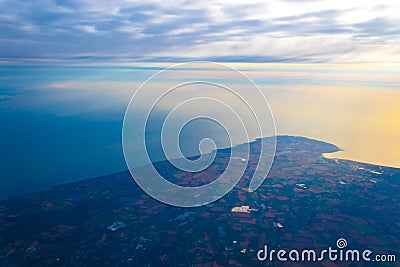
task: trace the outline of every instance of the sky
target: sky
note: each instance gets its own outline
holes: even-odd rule
[[[205,60],[235,62],[255,62],[358,63],[400,63],[400,2],[396,0],[378,1],[373,0],[355,1],[304,0],[238,1],[221,0],[211,1],[188,1],[184,0],[164,1],[160,0],[138,1],[35,0],[31,1],[15,0],[0,0],[0,62],[86,62],[140,62],[158,61],[177,62],[191,60]]]

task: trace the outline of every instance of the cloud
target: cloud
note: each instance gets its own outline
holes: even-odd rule
[[[384,6],[378,1],[370,0],[355,4],[350,1],[336,1],[334,5],[329,1],[324,0],[290,1],[237,1],[233,3],[223,0],[198,2],[182,0],[167,2],[158,0],[146,1],[117,1],[35,0],[27,2],[20,0],[6,0],[0,2],[0,8],[3,12],[0,16],[0,59],[12,61],[24,58],[40,60],[46,59],[72,61],[115,61],[144,60],[148,61],[167,60],[176,61],[196,59],[244,61],[334,62],[339,59],[348,62],[360,60],[368,62],[399,62],[398,50],[400,39],[400,21],[396,12],[400,7],[398,1],[386,1]]]

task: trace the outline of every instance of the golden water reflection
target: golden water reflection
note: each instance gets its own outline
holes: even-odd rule
[[[326,157],[346,159],[388,166],[400,167],[400,89],[371,88],[316,86],[264,86],[262,88],[268,98],[276,120],[277,134],[299,135],[329,142],[339,146],[343,151],[325,155]]]

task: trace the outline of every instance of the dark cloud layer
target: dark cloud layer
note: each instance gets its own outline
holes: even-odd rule
[[[358,60],[368,60],[369,54],[362,54],[369,49],[376,49],[376,54],[382,54],[382,60],[391,53],[397,53],[400,33],[399,21],[395,17],[385,16],[394,8],[390,5],[376,5],[360,7],[355,6],[325,7],[318,1],[264,1],[251,3],[207,2],[176,1],[167,3],[162,1],[136,2],[126,1],[107,2],[64,0],[51,0],[17,1],[6,0],[0,2],[0,57],[4,60],[26,59],[33,58],[40,59],[109,61],[118,60],[167,60],[177,61],[189,59],[203,59],[241,61],[327,61],[334,55],[326,55],[329,44],[344,47],[336,51],[334,56],[344,57],[351,51],[357,51]],[[352,13],[362,15],[359,20],[353,20]]]

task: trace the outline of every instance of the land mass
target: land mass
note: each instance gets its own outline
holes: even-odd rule
[[[257,258],[257,251],[265,245],[277,249],[322,249],[335,246],[337,238],[346,238],[351,248],[363,250],[368,249],[376,253],[400,256],[400,169],[386,167],[345,160],[323,158],[322,154],[338,151],[337,147],[331,144],[302,137],[278,136],[275,160],[266,179],[256,192],[248,192],[249,180],[256,164],[254,158],[250,157],[247,169],[242,179],[232,191],[216,202],[198,208],[178,208],[161,203],[150,197],[137,186],[128,171],[53,187],[47,190],[20,197],[9,198],[0,202],[0,266],[254,266],[301,266],[301,264],[276,262],[260,262]],[[167,173],[174,182],[189,185],[208,183],[215,175],[200,175],[193,181],[169,166],[167,162],[158,162],[157,167]],[[212,167],[214,174],[222,173],[229,154],[229,148],[217,153],[218,164]],[[370,266],[362,262],[343,265],[326,261],[310,263],[306,266]],[[257,150],[263,138],[250,143],[251,148]],[[380,266],[396,266],[392,261]]]

